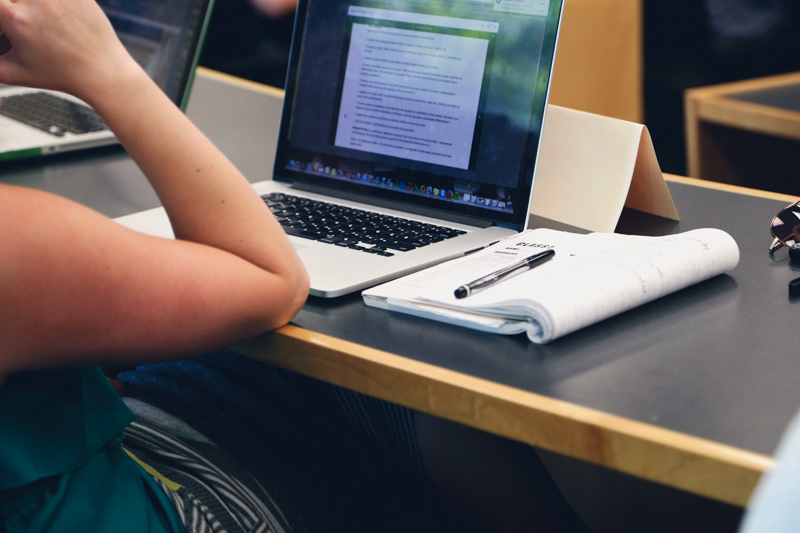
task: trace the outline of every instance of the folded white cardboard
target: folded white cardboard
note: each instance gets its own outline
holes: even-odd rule
[[[556,106],[549,104],[543,129],[530,213],[592,231],[613,232],[624,206],[675,220],[679,218],[656,157],[651,137],[644,125]]]

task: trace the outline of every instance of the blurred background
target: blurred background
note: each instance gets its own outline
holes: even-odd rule
[[[643,123],[649,128],[663,172],[687,175],[683,98],[686,89],[800,70],[800,0],[566,0],[550,103]],[[251,80],[282,88],[284,83],[294,17],[294,0],[217,0],[201,62],[206,67]]]

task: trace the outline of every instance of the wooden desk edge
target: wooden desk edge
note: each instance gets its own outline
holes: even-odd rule
[[[732,82],[720,84],[687,89],[684,94],[698,97],[723,96],[733,94],[750,92],[796,84],[800,83],[800,71],[782,74]]]
[[[738,100],[713,95],[696,98],[688,94],[685,103],[686,115],[690,120],[694,121],[719,125],[737,129],[795,140],[800,140],[800,113],[792,110],[780,108],[758,103]]]
[[[198,66],[195,71],[195,75],[208,79],[234,86],[274,96],[282,99],[285,93],[283,89],[277,88],[263,84],[213,70],[204,67]]]
[[[689,89],[684,92],[684,108],[685,136],[687,147],[687,164],[689,176],[702,177],[702,168],[700,144],[707,135],[705,124],[714,124],[794,140],[800,140],[800,113],[790,110],[734,99],[729,96],[736,94],[791,85],[800,84],[800,72],[786,74],[717,85]]]
[[[664,174],[665,181],[684,184],[738,194],[786,202],[788,204],[798,201],[799,197],[786,194],[760,190],[694,178]]]
[[[761,475],[774,465],[771,457],[709,441],[488,381],[338,339],[290,325],[237,346],[236,351],[253,358],[373,396],[562,454],[733,505],[745,506]]]
[[[775,464],[771,457],[675,432],[462,374],[289,325],[235,347],[239,353],[306,375],[565,455],[737,506],[745,506],[761,475]],[[796,200],[791,196],[665,174],[668,181],[789,202]],[[283,90],[199,67],[197,76],[282,98]]]

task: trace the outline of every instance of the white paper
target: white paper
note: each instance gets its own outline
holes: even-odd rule
[[[426,314],[430,319],[446,315],[449,322],[500,333],[515,333],[526,331],[533,342],[544,343],[734,268],[740,259],[736,242],[724,231],[713,229],[704,229],[663,237],[646,237],[599,233],[583,235],[540,229],[521,234],[476,254],[455,260],[368,290],[363,293],[366,303],[413,314]],[[547,248],[552,248],[557,252],[550,261],[463,299],[453,296],[456,288]],[[487,317],[501,317],[493,326]],[[448,315],[442,309],[457,311]]]

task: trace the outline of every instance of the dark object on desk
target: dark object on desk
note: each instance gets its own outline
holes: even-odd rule
[[[789,293],[790,297],[795,297],[800,296],[800,278],[796,278],[789,283]]]
[[[789,247],[789,257],[792,262],[800,262],[800,243],[795,243]]]
[[[490,287],[495,284],[527,270],[529,270],[551,259],[555,252],[552,248],[535,254],[486,276],[480,278],[456,289],[454,294],[456,298],[462,299],[469,296],[474,293]]]
[[[796,202],[781,210],[773,219],[770,227],[770,231],[774,238],[772,243],[769,249],[770,253],[779,249],[783,246],[791,247],[800,242],[800,202]]]

